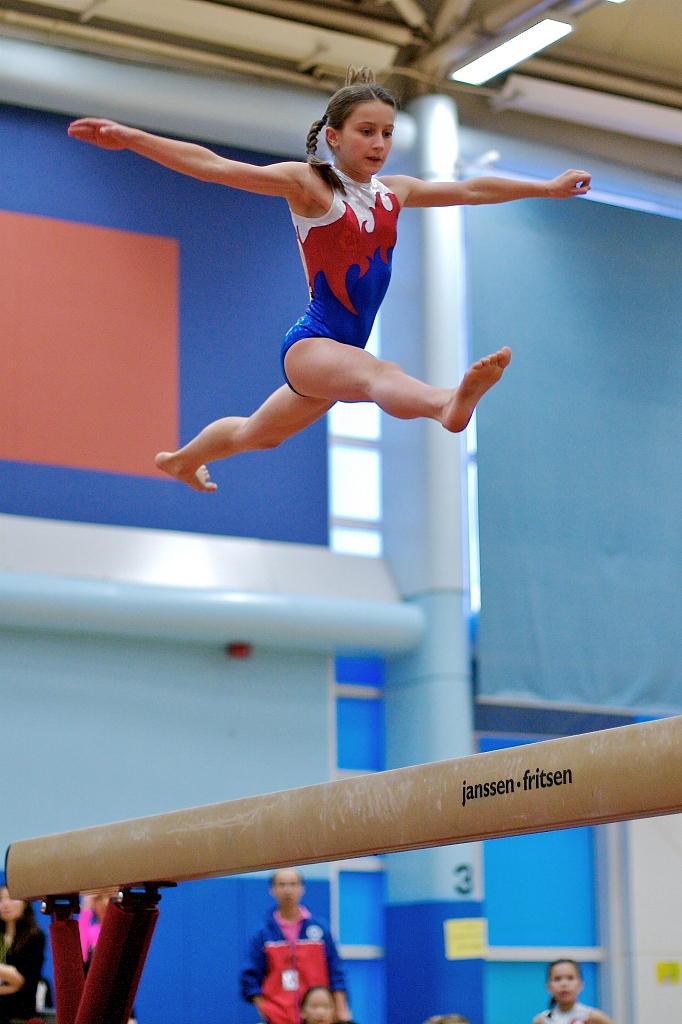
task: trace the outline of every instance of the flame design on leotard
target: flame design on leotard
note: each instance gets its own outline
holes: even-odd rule
[[[312,296],[316,274],[323,273],[333,294],[346,309],[357,315],[358,311],[354,306],[347,289],[347,274],[354,265],[360,268],[360,277],[364,276],[370,268],[373,259],[378,256],[387,265],[389,261],[391,249],[395,246],[397,236],[396,225],[397,198],[390,192],[381,193],[377,191],[374,197],[374,206],[367,209],[368,216],[361,223],[353,206],[344,200],[345,212],[341,217],[329,224],[310,228],[304,240],[299,239],[302,248]]]

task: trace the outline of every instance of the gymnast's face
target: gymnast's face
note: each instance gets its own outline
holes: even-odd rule
[[[580,974],[572,962],[562,961],[552,967],[547,987],[561,1010],[570,1009],[577,1000],[579,995],[583,988],[584,984]]]
[[[340,130],[329,127],[327,131],[327,141],[334,154],[334,163],[342,171],[358,181],[369,181],[372,175],[380,171],[387,159],[391,150],[395,118],[395,109],[391,105],[379,100],[359,102],[354,106]]]
[[[305,1024],[331,1024],[334,1020],[334,1005],[332,997],[326,989],[322,988],[313,988],[306,997],[302,1005],[301,1010]]]

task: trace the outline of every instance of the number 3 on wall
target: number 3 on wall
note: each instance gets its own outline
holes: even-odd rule
[[[473,867],[471,864],[461,864],[452,869],[455,877],[454,890],[459,896],[467,896],[472,894],[474,886]]]

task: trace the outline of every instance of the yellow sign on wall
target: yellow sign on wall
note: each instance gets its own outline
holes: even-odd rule
[[[679,984],[681,980],[681,966],[679,962],[658,962],[656,966],[657,980],[658,984]]]
[[[487,946],[487,920],[483,918],[456,918],[444,920],[445,957],[449,960],[468,959],[481,959],[485,957]]]

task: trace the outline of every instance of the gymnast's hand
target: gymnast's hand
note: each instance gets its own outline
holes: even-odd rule
[[[103,118],[86,117],[72,122],[68,128],[68,133],[71,137],[94,144],[109,150],[120,150],[126,148],[133,137],[136,130]]]
[[[547,183],[550,197],[555,198],[567,198],[586,194],[590,189],[591,175],[588,171],[570,169],[564,172]]]

